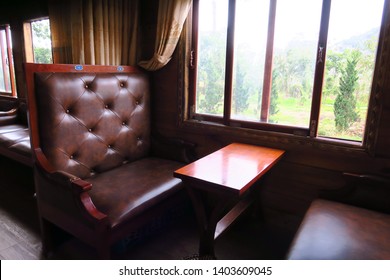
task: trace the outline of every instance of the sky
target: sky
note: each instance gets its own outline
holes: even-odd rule
[[[337,41],[367,32],[373,28],[380,25],[384,0],[333,0],[331,6],[331,16],[329,36],[331,41]],[[277,11],[276,34],[282,34],[275,38],[275,45],[284,46],[293,38],[311,39],[318,40],[319,25],[321,13],[322,0],[277,0]],[[269,0],[237,0],[236,31],[236,37],[254,44],[258,44],[266,39],[267,29],[259,27],[268,23]],[[203,0],[201,3],[201,27],[205,30],[216,27],[218,29],[226,31],[227,14],[228,0]],[[251,26],[252,30],[248,30],[247,26]],[[348,22],[346,19],[347,14],[349,18]]]

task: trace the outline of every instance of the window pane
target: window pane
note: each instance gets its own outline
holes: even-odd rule
[[[362,141],[366,119],[368,104],[372,81],[375,59],[379,36],[379,32],[384,0],[345,0],[343,1],[332,1],[328,39],[325,74],[318,135],[353,140]]]
[[[249,0],[244,0],[236,2],[235,45],[233,83],[232,108],[232,117],[238,119],[259,120],[260,112],[261,95],[263,90],[263,82],[266,46],[267,42],[269,1]]]
[[[285,125],[308,127],[309,123],[316,56],[320,26],[322,0],[277,0],[275,31],[272,82],[269,122]]]
[[[0,92],[5,93],[12,93],[12,90],[10,76],[9,63],[7,49],[7,42],[6,33],[5,29],[0,29],[0,56],[1,60],[0,67]]]
[[[34,63],[52,63],[52,50],[51,43],[50,24],[48,19],[37,21],[31,22],[32,32],[33,47],[34,57]]]
[[[197,82],[196,105],[196,112],[205,114],[222,115],[223,113],[224,90],[226,51],[227,25],[228,11],[228,0],[204,0],[199,2],[199,21],[198,44],[198,65]]]

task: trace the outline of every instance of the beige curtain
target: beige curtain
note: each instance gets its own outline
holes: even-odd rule
[[[60,0],[49,0],[49,15],[50,19],[52,36],[53,58],[54,63],[67,63],[101,65],[136,65],[137,61],[138,25],[138,4],[139,0],[70,0],[66,1]]]
[[[182,29],[190,8],[192,4],[192,0],[160,0],[159,3],[156,38],[155,51],[153,58],[147,61],[141,61],[138,65],[150,71],[154,71],[159,69],[166,65],[170,60],[178,42]]]

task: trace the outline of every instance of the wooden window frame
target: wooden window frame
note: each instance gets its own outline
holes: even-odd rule
[[[32,23],[44,20],[49,20],[49,17],[41,17],[43,18],[39,18],[28,20],[23,22],[24,44],[25,61],[29,63],[37,63],[39,62],[35,62],[34,48],[33,39],[33,30]],[[53,59],[53,51],[51,48],[52,57]]]
[[[196,100],[197,60],[199,0],[194,0],[192,14],[191,46],[190,55],[188,105],[186,120],[194,120],[200,122],[226,126],[228,127],[253,129],[260,131],[280,133],[301,136],[306,136],[312,139],[320,139],[326,142],[331,141],[338,143],[342,145],[363,146],[366,140],[368,118],[366,122],[366,129],[364,133],[362,141],[357,141],[317,136],[319,121],[325,63],[328,32],[330,13],[331,0],[323,0],[322,7],[320,29],[319,37],[316,56],[316,60],[310,116],[310,122],[307,127],[299,127],[284,125],[266,123],[268,115],[269,105],[269,95],[271,90],[272,64],[276,4],[277,0],[270,0],[270,13],[265,65],[265,70],[262,100],[262,107],[259,121],[250,121],[231,119],[232,84],[234,43],[234,13],[236,0],[229,0],[229,14],[226,56],[226,67],[223,116],[217,116],[197,113],[195,112]],[[384,12],[388,6],[388,0],[385,0]],[[375,65],[374,73],[378,71],[377,63]],[[385,16],[383,14],[382,25],[383,26]],[[380,54],[378,49],[376,62]],[[370,111],[370,103],[368,106]]]
[[[0,30],[4,30],[5,34],[5,38],[6,42],[2,42],[3,39],[0,35],[0,46],[6,46],[6,50],[1,47],[1,58],[2,56],[1,62],[3,65],[2,70],[3,68],[4,83],[5,81],[6,87],[6,91],[8,87],[11,91],[0,92],[0,95],[3,95],[15,97],[17,96],[16,87],[13,59],[12,48],[11,34],[10,25],[6,24],[7,25],[0,26]],[[7,61],[6,61],[2,58],[7,57]],[[9,78],[10,82],[10,84],[8,84],[8,79],[5,78]],[[6,71],[6,68],[10,69],[8,70],[10,71]]]

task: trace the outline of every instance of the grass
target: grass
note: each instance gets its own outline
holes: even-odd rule
[[[367,104],[364,100],[357,103],[359,116],[359,120],[353,124],[351,126],[347,131],[343,132],[337,131],[335,125],[335,118],[333,110],[334,97],[329,97],[322,100],[318,131],[318,136],[344,139],[348,140],[361,141],[364,133],[364,129],[367,111]],[[289,98],[280,98],[278,106],[279,112],[272,116],[271,120],[276,123],[285,125],[309,127],[310,109],[310,102],[303,104],[299,104],[299,99]]]
[[[351,126],[347,131],[343,132],[337,131],[335,126],[334,105],[335,96],[327,96],[322,99],[318,130],[318,136],[343,139],[357,141],[362,141],[365,127],[366,118],[368,103],[367,98],[361,98],[358,100],[357,107],[359,116],[359,120],[351,125]],[[309,127],[311,106],[311,100],[303,102],[297,98],[282,98],[278,98],[277,113],[270,116],[270,123],[273,123],[283,125],[303,127]],[[245,120],[255,120],[259,118],[259,114],[257,106],[257,100],[250,99],[248,108],[244,113],[234,117]]]
[[[337,138],[345,139],[347,140],[362,141],[364,133],[366,118],[367,113],[368,101],[363,99],[358,101],[357,105],[357,109],[359,116],[358,121],[352,124],[348,130],[344,132],[340,132],[336,130],[335,125],[335,118],[333,108],[334,101],[335,97],[328,97],[323,99],[321,106],[321,110],[318,131],[318,135],[321,136]]]

